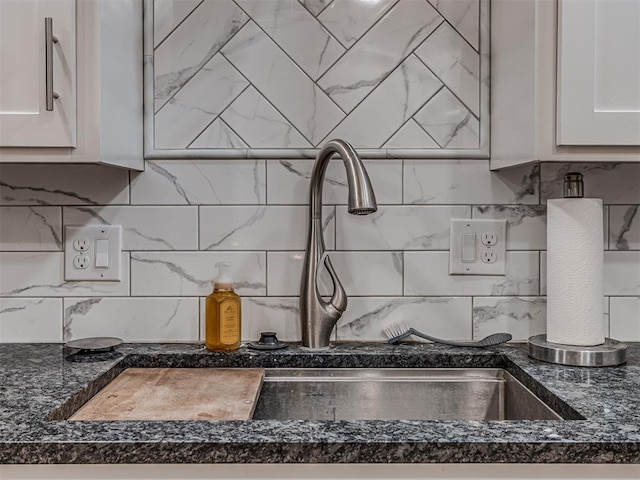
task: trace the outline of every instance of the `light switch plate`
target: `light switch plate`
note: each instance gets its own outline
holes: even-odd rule
[[[65,226],[65,280],[78,281],[121,281],[121,253],[122,237],[120,225],[86,225],[82,226]],[[98,251],[98,240],[102,240],[99,245],[107,247],[98,258],[108,265],[104,267],[96,266],[96,255]]]
[[[480,219],[450,219],[450,258],[449,275],[506,275],[506,220]],[[464,260],[463,257],[463,244],[464,246]]]

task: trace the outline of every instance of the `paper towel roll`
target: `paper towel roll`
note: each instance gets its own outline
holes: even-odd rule
[[[601,199],[585,198],[548,199],[547,207],[547,341],[568,345],[591,346],[602,344],[605,338],[603,298],[603,208]]]

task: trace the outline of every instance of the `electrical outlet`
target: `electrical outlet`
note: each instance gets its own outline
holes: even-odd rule
[[[483,245],[487,246],[491,246],[495,245],[498,241],[498,235],[494,232],[483,232],[481,235],[481,241]]]
[[[74,257],[73,262],[74,267],[78,269],[86,269],[89,267],[90,263],[90,259],[88,255],[81,254]]]
[[[84,226],[65,226],[65,280],[78,281],[121,281],[121,225],[86,225]]]
[[[73,246],[75,250],[82,252],[88,251],[90,247],[90,243],[88,239],[86,238],[78,238],[73,241]]]
[[[450,230],[450,256],[449,275],[506,275],[506,220],[480,219],[451,219]]]
[[[494,250],[490,249],[484,249],[481,251],[481,255],[480,257],[482,262],[487,263],[496,263],[498,258],[497,254]]]

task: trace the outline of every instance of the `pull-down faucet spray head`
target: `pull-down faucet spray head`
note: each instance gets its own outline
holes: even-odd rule
[[[348,188],[349,192],[348,197],[348,213],[355,215],[367,215],[377,211],[377,205],[372,186],[363,164],[356,152],[350,145],[346,144],[349,157],[354,154],[355,158],[344,161],[347,173]]]

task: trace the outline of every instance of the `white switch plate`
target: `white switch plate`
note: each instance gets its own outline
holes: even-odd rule
[[[121,225],[86,225],[82,226],[65,226],[65,280],[78,281],[121,281]],[[108,253],[108,267],[96,267],[96,248],[97,240],[108,240],[109,244]],[[78,264],[84,267],[79,268]],[[88,266],[84,268],[87,262]],[[84,247],[88,244],[88,248]]]
[[[506,275],[506,220],[478,219],[450,219],[450,258],[449,275]],[[475,259],[462,261],[463,234],[465,239],[469,240],[469,235],[475,235]],[[491,263],[487,263],[484,259],[491,259]]]

